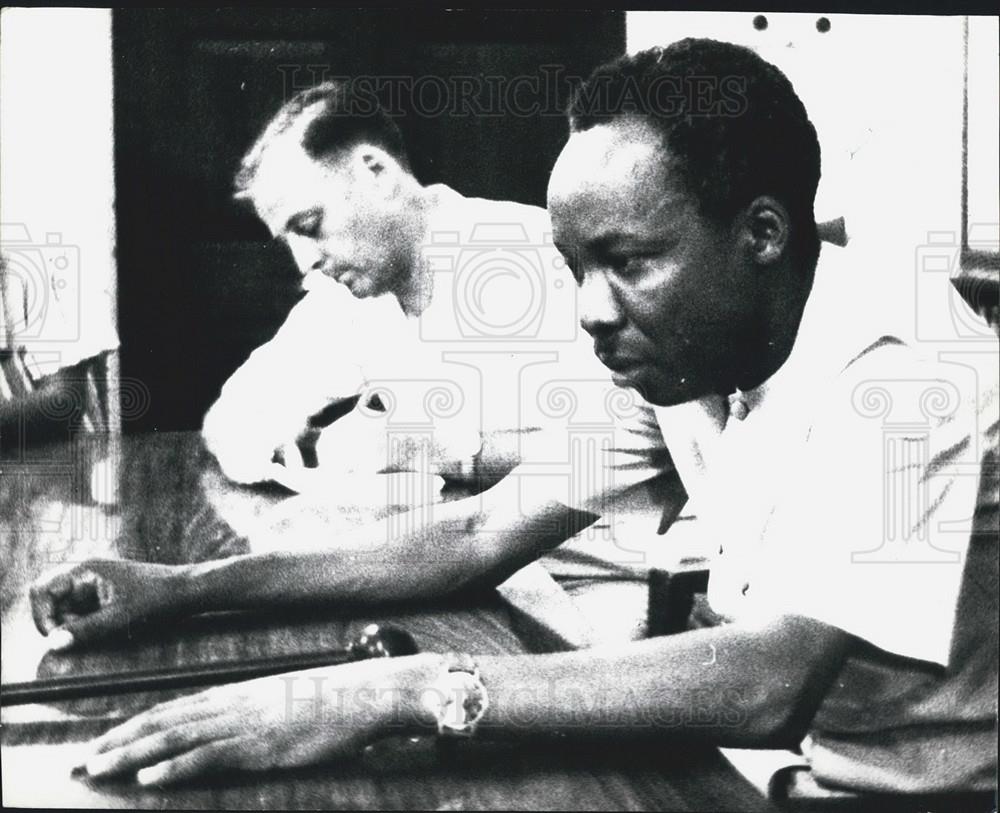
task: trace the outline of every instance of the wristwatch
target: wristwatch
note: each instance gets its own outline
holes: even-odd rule
[[[445,658],[441,673],[434,683],[424,691],[422,699],[425,707],[434,715],[437,725],[438,735],[444,738],[468,738],[473,736],[480,721],[489,707],[489,700],[486,688],[482,681],[477,665],[469,655],[457,653],[448,653]]]

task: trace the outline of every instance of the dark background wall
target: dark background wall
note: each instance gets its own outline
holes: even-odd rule
[[[464,194],[543,205],[549,171],[566,136],[562,113],[574,83],[600,63],[625,51],[625,25],[623,12],[261,10],[175,10],[137,9],[114,12],[117,239],[122,376],[141,380],[151,393],[150,411],[125,426],[127,430],[196,428],[225,380],[255,347],[272,337],[299,296],[299,278],[284,247],[269,242],[267,232],[248,209],[231,201],[232,178],[241,156],[279,105],[298,89],[334,77],[362,77],[390,109],[406,137],[417,177],[424,183],[445,182]]]

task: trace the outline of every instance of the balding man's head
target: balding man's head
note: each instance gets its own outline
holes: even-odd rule
[[[794,229],[793,239],[803,261],[811,265],[818,247],[813,214],[813,203],[820,175],[820,150],[816,133],[804,107],[785,74],[746,47],[704,39],[685,39],[669,46],[622,57],[596,69],[577,92],[568,111],[571,131],[583,131],[624,117],[642,118],[661,135],[663,146],[706,215],[726,223],[760,195],[773,196],[788,208]]]
[[[390,155],[404,168],[410,168],[407,153],[399,128],[373,98],[355,93],[350,81],[333,81],[299,92],[280,108],[242,160],[235,184],[237,197],[252,197],[252,190],[265,155],[277,144],[290,144],[302,150],[307,158],[317,161],[326,161],[359,144],[367,144],[380,148]]]

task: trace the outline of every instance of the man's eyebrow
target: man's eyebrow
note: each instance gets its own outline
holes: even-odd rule
[[[597,236],[590,242],[595,251],[653,251],[663,249],[675,243],[677,239],[677,233],[668,225],[661,225],[647,232],[633,232],[611,231]]]
[[[612,230],[596,236],[589,243],[595,251],[604,252],[618,248],[624,245],[643,244],[649,242],[648,238],[618,230]]]
[[[631,236],[619,231],[611,231],[569,244],[563,243],[552,243],[562,254],[572,253],[582,248],[599,252],[604,251],[620,243],[633,239]]]
[[[654,248],[668,244],[672,241],[668,233],[640,234],[613,229],[606,232],[597,234],[587,239],[568,244],[554,241],[553,245],[564,255],[583,249],[599,254],[604,254],[611,251],[636,248],[641,249]]]

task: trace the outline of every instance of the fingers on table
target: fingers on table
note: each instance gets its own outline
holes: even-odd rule
[[[220,718],[212,716],[177,725],[171,726],[108,749],[89,758],[86,763],[87,773],[94,777],[112,775],[158,765],[166,760],[173,760],[212,744],[231,741],[239,721],[231,717]]]
[[[179,726],[221,715],[218,707],[208,701],[207,693],[200,692],[195,695],[183,697],[160,704],[122,724],[111,729],[91,743],[92,750],[96,754],[111,750],[170,728]]]
[[[45,636],[61,623],[58,604],[71,596],[73,592],[76,575],[71,568],[65,568],[43,576],[30,586],[30,599],[33,618],[37,628]]]
[[[125,608],[112,605],[99,607],[96,611],[80,615],[70,612],[59,612],[63,629],[72,635],[73,641],[88,642],[99,638],[111,632],[125,627],[128,622],[130,612]]]
[[[195,777],[221,768],[245,767],[241,742],[235,738],[213,741],[197,747],[171,759],[166,760],[138,771],[136,777],[141,784],[147,785],[156,784],[167,784]]]

